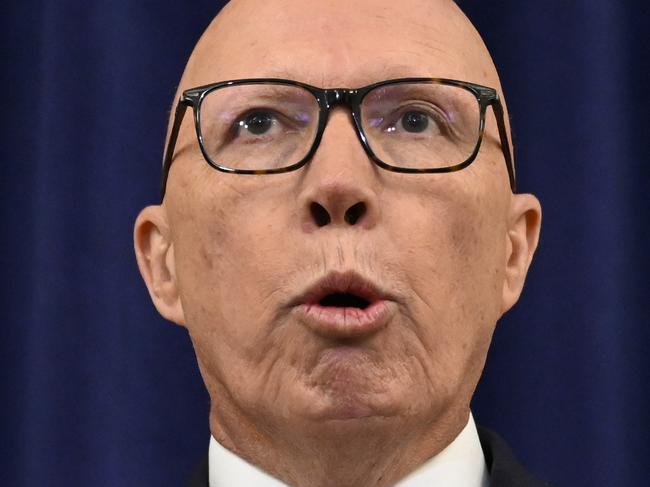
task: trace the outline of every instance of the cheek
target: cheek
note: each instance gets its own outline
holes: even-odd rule
[[[447,377],[455,376],[471,362],[482,361],[500,310],[501,288],[505,247],[505,222],[498,203],[485,195],[475,193],[466,195],[454,195],[447,198],[423,196],[410,205],[419,209],[412,212],[408,226],[403,223],[395,234],[406,251],[402,254],[404,258],[397,266],[404,268],[404,275],[413,291],[412,299],[405,312],[412,329],[427,351],[431,374]]]
[[[291,380],[287,376],[281,381],[274,377],[277,363],[289,363],[299,360],[289,355],[286,336],[285,317],[277,315],[277,302],[283,300],[283,275],[293,269],[290,257],[297,254],[297,249],[287,248],[286,223],[283,219],[288,214],[287,210],[273,205],[268,201],[287,201],[286,197],[282,199],[268,197],[265,204],[255,201],[251,191],[228,192],[228,188],[222,189],[218,199],[200,201],[180,208],[173,221],[176,259],[182,301],[189,333],[195,348],[203,377],[212,397],[224,397],[225,391],[239,404],[256,404],[264,397],[275,397],[279,385]]]
[[[278,247],[283,245],[280,216],[284,213],[269,205],[256,204],[253,198],[243,198],[244,191],[232,191],[222,186],[219,200],[207,198],[179,207],[173,221],[175,253],[182,300],[190,334],[201,335],[201,341],[215,348],[216,354],[238,354],[243,359],[251,361],[259,360],[265,349],[264,345],[272,330],[263,324],[273,323],[274,308],[266,305],[277,298],[278,277],[287,270],[285,252],[278,252]]]
[[[400,240],[403,250],[402,254],[409,259],[402,263],[409,269],[406,273],[422,285],[428,283],[442,292],[447,292],[447,297],[462,296],[477,291],[483,293],[487,287],[493,290],[495,285],[487,286],[487,282],[495,282],[495,273],[502,272],[505,248],[505,221],[497,207],[486,198],[473,196],[469,198],[459,198],[419,200],[417,205],[407,205],[394,213],[395,229],[393,238]],[[399,217],[408,213],[409,219]],[[409,207],[417,206],[417,210],[410,210]]]

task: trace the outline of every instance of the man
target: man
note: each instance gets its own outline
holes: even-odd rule
[[[516,193],[505,107],[496,71],[482,40],[455,4],[449,0],[273,1],[236,0],[227,5],[207,29],[191,55],[181,81],[168,136],[162,205],[145,208],[137,218],[134,237],[138,264],[155,306],[164,317],[188,329],[211,401],[209,459],[191,485],[391,486],[436,485],[486,486],[539,485],[514,461],[505,445],[491,432],[478,434],[468,407],[483,367],[496,322],[518,299],[539,237],[541,206],[533,195]]]

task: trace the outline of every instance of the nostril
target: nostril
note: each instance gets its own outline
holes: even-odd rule
[[[366,203],[360,202],[348,208],[345,214],[344,218],[347,223],[351,225],[356,224],[359,219],[365,214],[366,210]]]
[[[313,218],[317,226],[322,227],[327,225],[331,222],[331,218],[329,214],[325,208],[318,203],[314,202],[310,206],[310,210]]]

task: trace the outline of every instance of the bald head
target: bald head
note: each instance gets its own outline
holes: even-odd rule
[[[210,425],[213,436],[223,445],[293,486],[390,486],[451,443],[468,422],[470,400],[480,376],[497,320],[517,301],[537,243],[542,210],[533,195],[512,194],[494,111],[476,102],[485,92],[495,102],[494,92],[485,86],[501,91],[496,70],[479,34],[451,0],[232,0],[209,26],[189,58],[178,92],[229,79],[282,78],[309,84],[298,89],[310,96],[279,95],[278,84],[296,87],[296,83],[247,83],[208,88],[201,104],[201,133],[208,133],[200,147],[190,115],[183,117],[163,204],[143,209],[136,222],[135,243],[140,269],[160,314],[188,329],[205,383],[211,397]],[[392,97],[378,85],[357,106],[322,102],[329,93],[350,98],[357,92],[314,88],[359,88],[379,81],[413,77],[448,79],[391,83],[411,87]],[[427,169],[434,158],[442,162],[435,171],[385,171],[415,158]],[[371,136],[389,148],[383,157],[369,151]],[[362,114],[367,99],[370,107],[390,107],[373,118]],[[232,167],[202,156],[201,148],[223,157]],[[480,138],[479,110],[485,110],[485,134]],[[252,164],[271,166],[282,169],[270,175]],[[247,165],[246,174],[230,172],[236,164]],[[449,79],[484,85],[470,89]],[[289,166],[298,152],[303,161]],[[456,93],[436,91],[443,85]]]
[[[324,2],[317,0],[273,0],[262,2],[255,0],[231,0],[210,24],[193,51],[180,84],[180,90],[220,80],[253,77],[291,76],[297,80],[325,87],[341,86],[354,87],[391,77],[424,76],[460,79],[499,88],[499,81],[495,67],[480,36],[456,4],[450,0],[408,0],[397,2],[390,0],[332,0]]]

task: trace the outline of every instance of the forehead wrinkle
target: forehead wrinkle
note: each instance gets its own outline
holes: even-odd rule
[[[326,62],[316,70],[312,66],[308,69],[301,63],[295,62],[293,58],[282,56],[277,58],[264,56],[265,63],[257,65],[254,70],[248,70],[244,73],[238,73],[237,78],[272,78],[292,80],[314,85],[323,88],[358,88],[376,82],[390,79],[412,77],[429,77],[434,78],[447,77],[465,79],[466,71],[462,65],[457,64],[451,69],[447,68],[441,72],[437,67],[438,63],[433,63],[422,56],[422,52],[416,51],[401,51],[386,57],[393,59],[409,54],[418,59],[423,59],[419,62],[407,63],[402,62],[394,63],[388,61],[378,63],[377,59],[361,60],[344,70],[343,77],[327,69]],[[207,80],[207,82],[220,82],[232,78],[222,78]],[[444,62],[448,67],[452,62]],[[474,79],[466,79],[466,81],[477,81]]]

